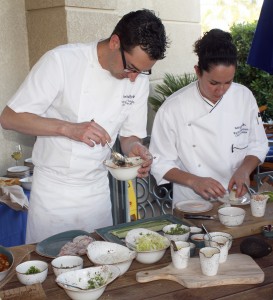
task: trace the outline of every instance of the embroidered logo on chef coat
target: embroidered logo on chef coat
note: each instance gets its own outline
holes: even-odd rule
[[[235,129],[236,130],[232,133],[236,136],[235,137],[241,136],[239,135],[248,133],[249,130],[246,124],[242,123],[240,126],[236,126]]]
[[[136,102],[134,101],[135,95],[123,95],[122,106],[131,105],[132,105]]]

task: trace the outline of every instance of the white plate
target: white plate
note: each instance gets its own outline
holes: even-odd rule
[[[13,173],[19,173],[29,171],[30,168],[27,166],[13,166],[15,167],[11,167],[7,169],[8,172]]]
[[[232,205],[236,205],[240,206],[242,205],[246,205],[250,204],[250,199],[248,194],[244,195],[243,197],[239,198],[236,200],[230,200],[229,198],[229,194],[227,194],[222,198],[218,198],[218,201]]]
[[[188,200],[186,201],[182,201],[177,203],[175,206],[179,211],[190,213],[197,213],[206,212],[212,210],[213,206],[214,205],[210,202],[205,200]]]

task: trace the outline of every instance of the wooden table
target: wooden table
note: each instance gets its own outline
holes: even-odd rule
[[[166,266],[170,263],[171,259],[169,249],[166,254],[158,263],[151,265],[145,265],[134,261],[128,271],[109,285],[99,300],[108,300],[112,299],[121,300],[134,300],[150,299],[163,300],[174,299],[193,300],[197,299],[200,300],[219,299],[226,300],[230,299],[250,300],[254,299],[273,300],[273,254],[259,259],[255,260],[265,274],[265,279],[263,283],[257,284],[225,285],[212,287],[188,289],[173,281],[165,280],[161,280],[144,283],[138,283],[136,280],[136,272],[152,269],[159,269]],[[49,272],[46,280],[42,286],[48,299],[60,300],[69,299],[65,292],[55,282],[55,276],[50,265],[51,259],[40,256],[33,251],[30,255],[30,259],[36,259],[43,260],[49,263]],[[17,288],[23,286],[17,279],[15,274],[11,279],[2,289],[2,291]],[[245,238],[239,238],[234,240],[230,253],[240,253],[240,243]],[[13,250],[27,251],[31,246],[26,245],[10,248]],[[84,267],[88,267],[92,265],[87,256],[84,256]],[[273,240],[267,240],[269,244],[273,245]],[[263,238],[260,233],[257,237]],[[34,298],[37,299],[45,299],[43,298]],[[100,239],[96,235],[95,238]]]
[[[196,226],[201,227],[201,224],[204,224],[208,231],[212,232],[215,231],[222,231],[230,233],[234,238],[244,237],[255,234],[261,233],[263,225],[268,225],[273,223],[273,202],[267,203],[265,215],[262,217],[252,217],[250,205],[238,206],[244,209],[246,213],[243,224],[239,226],[233,227],[228,228],[221,224],[217,216],[219,207],[224,204],[220,202],[213,202],[213,208],[210,212],[200,213],[206,215],[215,216],[215,220],[200,220],[196,219],[186,220]],[[184,213],[174,208],[174,216],[175,216],[181,219],[184,215]]]

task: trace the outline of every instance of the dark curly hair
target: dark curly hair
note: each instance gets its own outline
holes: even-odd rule
[[[168,46],[168,41],[166,35],[164,26],[159,18],[155,14],[154,12],[147,9],[142,10],[134,11],[127,14],[123,16],[121,20],[118,22],[111,35],[111,36],[115,34],[119,36],[121,44],[123,48],[126,52],[130,52],[134,47],[139,46],[145,51],[152,60],[159,60],[164,58],[166,49]]]
[[[203,36],[194,43],[194,51],[198,57],[198,66],[202,75],[203,71],[209,72],[213,66],[218,65],[223,65],[228,66],[233,65],[237,68],[237,51],[236,47],[233,43],[231,34],[227,32],[223,31],[219,29],[213,29],[203,34]]]

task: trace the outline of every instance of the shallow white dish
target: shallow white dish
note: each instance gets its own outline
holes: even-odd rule
[[[129,249],[122,245],[115,243],[104,241],[95,241],[88,245],[87,250],[87,255],[90,260],[96,265],[113,265],[117,266],[120,270],[120,275],[122,275],[128,270],[131,265],[134,258],[136,258],[137,252]]]
[[[32,176],[28,177],[22,178],[19,180],[23,188],[28,189],[26,190],[31,190],[32,184]]]
[[[120,271],[118,267],[111,265],[105,265],[103,266],[91,267],[64,273],[59,275],[56,279],[57,284],[64,289],[67,294],[71,299],[76,300],[95,300],[99,298],[103,293],[107,285],[116,279],[120,275]],[[96,276],[103,278],[104,283],[100,286],[96,288],[88,289],[88,281],[91,280],[93,281]]]
[[[156,232],[143,228],[137,228],[129,231],[126,236],[125,241],[125,242],[128,247],[128,248],[132,248],[136,250],[137,254],[136,259],[137,261],[146,264],[150,264],[154,263],[158,261],[163,257],[165,253],[167,248],[171,245],[169,239],[163,236]],[[138,251],[136,248],[137,243],[140,237],[142,237],[147,234],[152,235],[156,235],[154,236],[160,237],[163,243],[163,247],[162,248],[157,250],[143,251]],[[151,249],[153,245],[151,243]]]
[[[36,283],[40,283],[44,282],[47,276],[48,272],[48,265],[46,262],[37,260],[30,260],[32,261],[27,261],[18,265],[16,268],[16,274],[18,279],[22,284],[27,285],[31,285]],[[26,274],[27,271],[33,266],[39,269],[41,272],[33,274]]]
[[[29,171],[30,168],[27,166],[13,166],[15,167],[11,167],[7,169],[8,172],[13,173],[19,173]]]
[[[218,198],[218,201],[224,203],[226,203],[232,205],[236,205],[241,206],[250,204],[250,198],[248,194],[244,195],[244,196],[235,200],[230,200],[230,198],[229,193],[226,193],[223,198]]]
[[[74,270],[78,270],[83,268],[83,260],[81,257],[77,256],[76,256],[64,255],[66,256],[61,256],[56,258],[51,261],[52,268],[55,275],[57,276],[63,273],[68,272]]]
[[[106,160],[103,162],[106,167],[113,177],[118,180],[124,181],[131,180],[137,177],[138,171],[138,170],[141,166],[143,162],[143,160],[139,157],[130,157],[125,159],[128,164],[132,164],[132,166],[117,166],[117,165],[113,163],[112,159],[108,160]]]
[[[213,206],[214,205],[210,202],[205,200],[188,200],[186,201],[181,201],[175,204],[175,208],[181,211],[189,213],[197,213],[206,212],[212,210]]]

